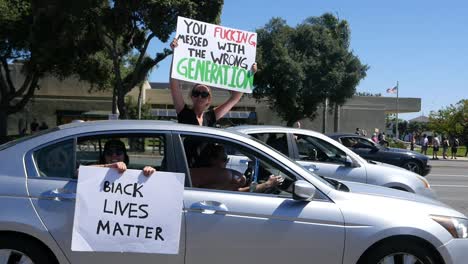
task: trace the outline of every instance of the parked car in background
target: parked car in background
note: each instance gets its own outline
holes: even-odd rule
[[[77,123],[65,125],[15,141],[0,146],[0,263],[73,263],[140,263],[200,264],[205,263],[237,264],[244,259],[258,264],[283,264],[291,261],[336,264],[417,263],[422,264],[446,263],[464,263],[468,257],[468,220],[466,216],[433,199],[409,193],[371,185],[323,179],[266,145],[246,135],[218,129],[165,122],[124,120]],[[97,164],[106,141],[117,139],[124,143],[129,160],[129,167],[153,166],[160,171],[180,172],[186,174],[179,246],[178,254],[150,254],[70,251],[77,179],[76,166]],[[195,144],[215,144],[244,157],[249,165],[243,175],[254,174],[247,183],[251,192],[195,186],[193,168],[186,156]],[[256,189],[270,174],[281,176],[284,180],[282,184],[263,192]],[[343,166],[365,166],[360,158],[347,154],[345,158],[331,155],[328,159],[341,160]],[[209,180],[219,180],[222,175],[214,175]],[[113,240],[121,233],[107,234]]]
[[[378,162],[368,161],[362,158],[354,152],[323,134],[309,130],[286,127],[274,126],[251,125],[249,126],[239,126],[228,128],[228,130],[233,130],[250,135],[258,139],[289,157],[295,160],[306,168],[319,175],[339,180],[352,181],[383,186],[405,191],[411,192],[430,197],[436,197],[434,193],[426,179],[414,173],[395,166]],[[243,157],[232,156],[230,160],[231,166],[244,166]]]
[[[386,163],[401,167],[408,170],[423,176],[425,176],[430,173],[431,167],[428,163],[428,157],[419,153],[405,149],[393,148],[382,146],[365,137],[353,134],[346,134],[336,133],[334,134],[329,134],[328,136],[344,145],[365,159]]]

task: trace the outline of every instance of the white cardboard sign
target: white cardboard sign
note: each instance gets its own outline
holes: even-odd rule
[[[121,175],[114,169],[85,166],[80,166],[79,173],[71,249],[75,251],[131,252],[173,254],[177,254],[179,250],[181,222],[183,203],[184,173],[157,172],[148,177],[144,176],[140,170],[128,170]]]
[[[172,72],[172,78],[188,81],[194,83],[206,84],[206,85],[240,92],[251,93],[253,88],[253,74],[250,69],[255,62],[257,39],[257,34],[253,32],[244,31],[220,26],[182,17],[178,17],[177,28],[178,47],[174,49]]]

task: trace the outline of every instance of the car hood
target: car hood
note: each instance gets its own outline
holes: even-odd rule
[[[426,158],[425,156],[417,152],[404,149],[396,148],[386,148],[382,150],[384,151],[396,153],[403,153],[408,155],[413,156],[420,158]]]
[[[400,167],[393,165],[381,162],[371,160],[367,160],[368,165],[367,163],[368,170],[372,171],[372,173],[377,173],[381,174],[385,173],[386,174],[403,175],[411,177],[415,177],[416,176],[420,177],[420,175]],[[382,170],[382,167],[385,167],[385,170]]]
[[[447,205],[437,200],[407,192],[379,186],[353,182],[339,181],[348,187],[349,192],[341,191],[333,191],[330,195],[331,199],[335,194],[337,197],[337,203],[342,204],[356,205],[357,203],[366,208],[381,208],[383,207],[389,210],[394,210],[399,211],[401,207],[405,207],[405,210],[427,210],[429,207],[432,214],[438,214],[466,218],[466,216]]]
[[[354,182],[340,181],[348,187],[351,193],[356,193],[376,196],[385,197],[389,197],[398,199],[418,202],[430,204],[446,206],[445,204],[437,200],[405,191],[402,191],[390,188],[373,185]]]

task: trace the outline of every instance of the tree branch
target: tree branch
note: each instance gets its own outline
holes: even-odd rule
[[[11,75],[10,72],[6,58],[3,57],[1,60],[2,66],[4,69],[6,80],[6,87],[9,91],[7,92],[12,93],[13,93],[14,89],[14,86],[11,79]]]
[[[7,115],[9,115],[17,112],[23,109],[26,104],[34,94],[35,91],[38,84],[39,76],[39,74],[35,73],[33,73],[33,77],[30,79],[32,79],[28,87],[28,91],[16,105],[11,106],[7,108]]]

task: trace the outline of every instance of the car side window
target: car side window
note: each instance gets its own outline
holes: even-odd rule
[[[72,139],[67,140],[49,145],[35,151],[34,150],[33,157],[35,162],[38,170],[38,174],[42,177],[67,178],[73,178],[75,174],[74,157],[74,140]]]
[[[124,158],[122,161],[126,163],[128,169],[136,169],[141,170],[146,166],[150,166],[160,171],[166,171],[167,169],[165,156],[166,150],[165,135],[143,135],[139,134],[131,135],[127,134],[125,135],[102,135],[83,137],[78,138],[77,142],[76,157],[77,168],[80,165],[90,165],[103,164],[117,162],[117,160],[106,160],[105,154],[106,150],[106,144],[113,143],[117,143],[123,147],[121,151]]]
[[[289,172],[278,164],[248,148],[233,142],[213,138],[198,136],[188,136],[182,136],[183,143],[188,164],[191,181],[194,188],[212,189],[228,191],[266,193],[281,195],[291,196],[291,192],[290,188],[296,179],[291,172]],[[229,154],[230,153],[235,153],[235,155]]]
[[[357,143],[355,146],[357,148],[371,149],[374,148],[374,144],[368,140],[361,138],[355,138],[355,139]]]
[[[327,142],[321,139],[310,136],[298,134],[295,134],[296,142],[299,154],[299,160],[306,161],[315,161],[332,163],[336,163],[343,164],[346,160],[346,153],[338,148]]]
[[[289,156],[288,150],[287,135],[286,133],[256,133],[250,135],[262,141],[271,147],[277,150],[287,156]]]

